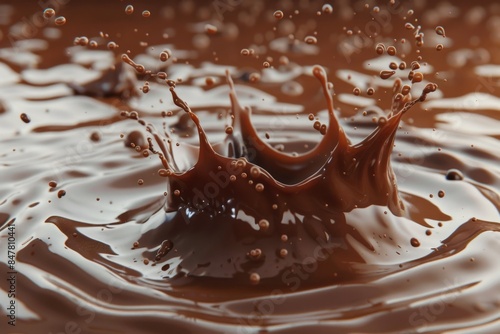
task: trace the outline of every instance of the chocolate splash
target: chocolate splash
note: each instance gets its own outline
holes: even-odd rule
[[[170,83],[170,90],[174,104],[187,113],[196,126],[199,138],[199,148],[197,160],[193,167],[184,172],[175,172],[173,166],[174,158],[165,149],[161,157],[166,169],[169,196],[166,205],[168,216],[159,228],[141,237],[141,242],[150,245],[164,239],[175,246],[176,252],[155,259],[165,262],[180,257],[176,264],[176,274],[172,277],[227,278],[245,282],[278,284],[281,273],[294,266],[301,266],[310,255],[318,252],[327,254],[314,275],[320,281],[338,281],[352,278],[351,264],[362,261],[358,254],[347,246],[346,237],[351,236],[370,249],[370,245],[346,220],[345,212],[374,205],[387,207],[397,216],[405,215],[404,205],[398,194],[396,180],[390,161],[395,135],[402,115],[418,102],[425,100],[427,94],[436,90],[437,84],[427,84],[420,97],[403,105],[399,110],[379,120],[377,128],[365,139],[357,144],[351,144],[335,116],[332,98],[327,87],[327,77],[323,68],[315,66],[312,72],[321,84],[328,107],[329,123],[320,142],[310,152],[297,156],[281,153],[261,140],[252,124],[250,108],[242,108],[237,98],[233,82],[227,72],[232,110],[231,130],[224,141],[232,156],[228,157],[215,152],[197,116],[175,91],[175,84]],[[287,242],[281,241],[281,236],[286,236]],[[163,158],[170,155],[171,160]]]

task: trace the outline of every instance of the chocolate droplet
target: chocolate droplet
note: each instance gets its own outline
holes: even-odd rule
[[[21,120],[25,123],[30,123],[31,121],[31,119],[27,114],[23,113],[20,116]]]
[[[463,180],[464,178],[463,173],[460,171],[456,169],[449,169],[446,175],[446,179],[449,180],[455,181],[458,180]]]
[[[437,26],[435,29],[436,34],[440,35],[444,37],[446,37],[444,28],[441,26]]]
[[[415,238],[411,238],[410,242],[413,247],[419,247],[420,245],[420,244],[419,240]]]
[[[277,20],[281,20],[284,16],[284,13],[280,10],[278,10],[274,12],[274,16]]]
[[[131,5],[127,5],[125,9],[125,13],[128,15],[131,15],[134,11],[134,7]]]

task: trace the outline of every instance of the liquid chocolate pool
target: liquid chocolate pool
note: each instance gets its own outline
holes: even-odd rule
[[[500,116],[500,41],[497,36],[500,8],[493,0],[476,5],[471,3],[383,1],[281,2],[215,0],[211,2],[78,2],[74,0],[48,3],[8,1],[0,5],[0,118],[1,160],[0,205],[1,333],[359,333],[496,333],[500,331],[500,238]]]

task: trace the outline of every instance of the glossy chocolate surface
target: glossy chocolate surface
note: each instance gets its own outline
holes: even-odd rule
[[[9,273],[7,246],[9,228],[16,226],[16,327],[9,325],[4,315],[0,327],[8,333],[404,333],[495,333],[500,331],[500,213],[500,40],[498,36],[500,6],[491,0],[480,4],[438,2],[276,2],[216,0],[212,2],[107,2],[71,0],[44,6],[34,1],[8,1],[0,7],[0,160],[0,271]],[[1,313],[8,315],[8,281],[2,278],[0,291]]]

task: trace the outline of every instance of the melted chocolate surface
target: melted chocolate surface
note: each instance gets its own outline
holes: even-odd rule
[[[213,2],[57,2],[52,12],[38,3],[7,1],[0,7],[0,104],[1,158],[0,207],[1,273],[15,272],[15,297],[10,296],[8,280],[3,279],[0,288],[2,327],[9,333],[305,333],[494,333],[500,331],[500,266],[496,255],[500,249],[500,119],[499,115],[500,41],[497,35],[500,7],[493,1],[481,3],[415,2],[275,2],[217,0]],[[9,231],[15,231],[15,269],[9,261]],[[9,323],[9,303],[15,300],[15,326]]]

